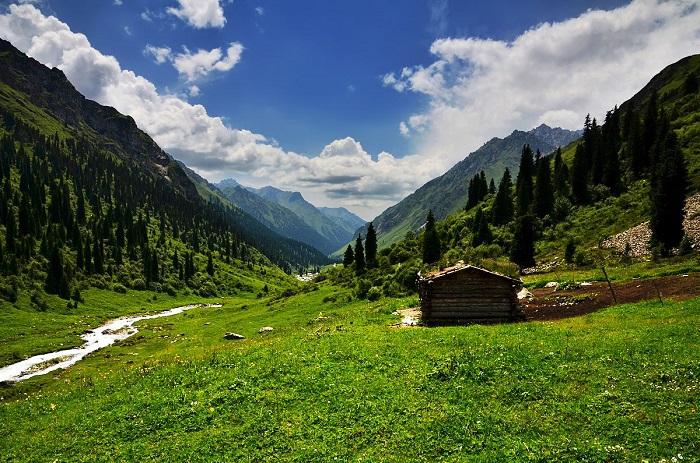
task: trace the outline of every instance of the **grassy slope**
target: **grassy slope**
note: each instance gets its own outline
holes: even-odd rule
[[[631,461],[668,459],[680,453],[688,461],[700,456],[698,401],[700,354],[700,300],[663,305],[644,303],[613,308],[584,317],[557,322],[490,326],[396,329],[386,326],[397,319],[390,312],[415,300],[383,300],[379,302],[328,302],[328,298],[344,299],[345,295],[329,285],[273,304],[232,299],[223,309],[199,309],[167,319],[142,322],[139,335],[93,355],[67,371],[1,389],[0,420],[0,447],[6,460],[146,460],[345,461],[542,461],[546,460]],[[239,331],[249,338],[243,341],[223,341],[224,331]],[[259,336],[256,329],[267,324],[276,327],[272,335]]]

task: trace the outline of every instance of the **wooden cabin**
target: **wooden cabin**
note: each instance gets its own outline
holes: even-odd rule
[[[519,321],[524,318],[517,299],[517,291],[523,285],[520,280],[469,265],[459,265],[440,271],[420,276],[418,281],[423,323],[427,325],[441,325],[479,323],[493,323]]]

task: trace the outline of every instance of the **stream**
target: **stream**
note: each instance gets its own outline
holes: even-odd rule
[[[222,304],[197,304],[178,307],[154,314],[123,317],[111,320],[94,329],[88,330],[80,337],[86,342],[80,347],[62,350],[34,356],[13,364],[0,368],[0,383],[20,381],[34,376],[43,375],[59,369],[64,369],[76,363],[91,353],[125,339],[137,333],[138,329],[132,325],[140,321],[172,316],[194,308],[219,308]]]

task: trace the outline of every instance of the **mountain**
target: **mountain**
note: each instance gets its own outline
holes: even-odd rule
[[[339,221],[339,224],[343,226],[348,231],[353,234],[361,227],[363,227],[368,222],[343,207],[337,207],[333,208],[325,207],[318,207],[318,210],[327,217],[333,220]]]
[[[504,138],[493,138],[442,175],[430,181],[401,201],[383,212],[372,221],[378,234],[379,247],[384,247],[401,239],[408,231],[416,231],[424,222],[428,212],[431,208],[437,219],[441,219],[463,207],[466,203],[469,180],[483,169],[489,182],[492,177],[497,184],[505,169],[509,168],[514,177],[517,173],[521,151],[524,144],[528,144],[535,150],[539,149],[543,154],[549,153],[558,147],[566,145],[580,136],[581,131],[572,131],[559,128],[551,128],[543,124],[527,132],[516,130]]]
[[[350,231],[344,221],[338,221],[328,217],[312,204],[306,201],[300,193],[281,190],[271,186],[267,186],[259,189],[251,188],[248,189],[264,199],[277,204],[291,211],[295,214],[306,224],[331,243],[330,252],[349,242],[356,230]]]
[[[327,255],[336,249],[335,243],[330,241],[304,222],[299,216],[290,210],[272,201],[266,199],[240,185],[235,180],[227,179],[215,184],[225,198],[252,216],[272,230],[281,235],[310,245]]]
[[[50,182],[51,193],[47,198],[38,190],[35,198],[27,198],[28,207],[39,215],[35,240],[40,240],[54,230],[41,221],[43,203],[61,195],[63,202],[60,218],[77,243],[80,234],[96,239],[101,234],[105,236],[101,246],[117,247],[112,235],[128,222],[144,220],[148,232],[148,223],[158,224],[162,238],[169,236],[200,251],[201,238],[210,241],[208,252],[233,244],[247,255],[258,251],[282,267],[315,265],[326,262],[326,258],[311,246],[280,236],[212,190],[206,181],[187,169],[160,148],[150,136],[138,128],[132,118],[86,98],[78,92],[59,69],[50,69],[19,51],[7,41],[0,40],[0,115],[2,122],[0,133],[7,137],[7,159],[18,164],[4,167],[6,175],[16,169],[22,173],[22,181]],[[73,217],[75,200],[83,195],[87,196],[85,208],[95,222],[91,227],[103,226],[100,231],[77,227]],[[21,222],[23,206],[12,196],[4,199],[11,210],[19,209]],[[50,153],[46,158],[25,157],[35,152]],[[22,147],[16,155],[9,144]],[[130,249],[131,257],[138,258],[138,250]],[[30,258],[34,251],[30,246],[25,250]],[[56,231],[60,243],[66,235]]]

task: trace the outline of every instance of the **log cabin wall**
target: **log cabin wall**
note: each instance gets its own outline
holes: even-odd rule
[[[448,274],[432,278],[428,278],[420,280],[420,290],[422,317],[424,323],[430,325],[462,324],[471,323],[494,323],[515,321],[521,319],[522,315],[517,299],[517,293],[518,281],[472,267],[466,267],[461,270],[454,271]]]

